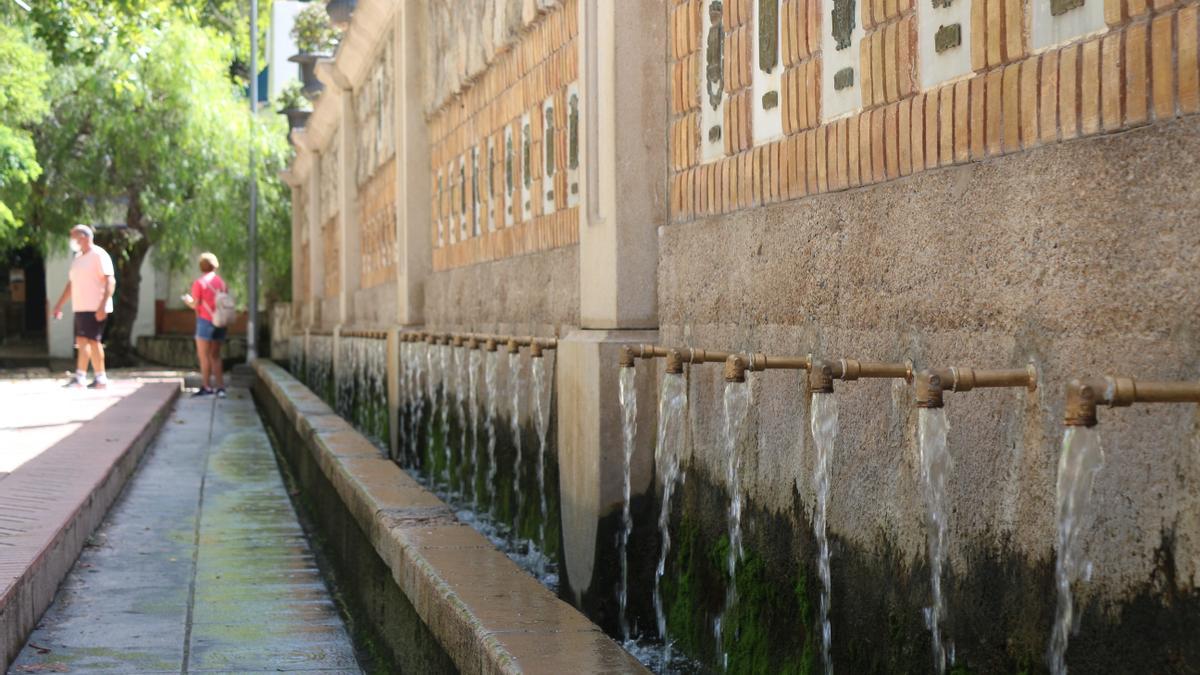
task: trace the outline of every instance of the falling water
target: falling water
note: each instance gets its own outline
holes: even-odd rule
[[[299,336],[293,336],[289,338],[289,371],[294,377],[299,378],[303,377],[304,354],[304,338]]]
[[[445,465],[443,473],[443,477],[447,486],[450,484],[451,444],[449,437],[450,431],[450,388],[452,384],[452,375],[450,360],[452,347],[448,345],[440,345],[438,349],[440,362],[441,384],[441,435]]]
[[[1091,579],[1091,563],[1086,560],[1082,532],[1092,510],[1092,488],[1095,477],[1104,464],[1104,456],[1097,429],[1085,427],[1069,427],[1065,432],[1059,461],[1056,487],[1058,547],[1056,565],[1057,608],[1048,654],[1050,670],[1056,675],[1064,675],[1067,671],[1065,659],[1070,634],[1078,630],[1079,617],[1075,613],[1071,586],[1077,581]]]
[[[468,399],[469,369],[468,361],[469,355],[473,356],[473,349],[469,352],[464,348],[455,348],[456,380],[456,394],[457,418],[460,429],[460,438],[458,448],[460,466],[454,474],[458,477],[460,490],[465,494],[466,488],[466,479],[461,469],[467,446],[468,426],[466,422],[466,412],[465,407]]]
[[[728,667],[728,652],[724,649],[723,634],[723,621],[737,602],[736,567],[742,555],[741,519],[742,503],[739,478],[740,456],[737,450],[749,409],[751,389],[748,382],[727,382],[724,393],[723,408],[724,415],[723,434],[724,449],[727,459],[727,480],[731,494],[728,516],[729,526],[729,549],[727,557],[728,582],[724,608],[714,623],[714,636],[717,648],[721,653],[723,666]]]
[[[620,537],[620,553],[621,575],[618,591],[619,611],[619,623],[623,641],[629,641],[631,637],[627,616],[628,582],[628,545],[632,529],[631,498],[631,465],[635,444],[637,419],[636,370],[630,367],[620,368],[620,403],[622,411],[622,430],[624,452],[622,529]]]
[[[437,428],[438,395],[441,376],[439,368],[438,350],[436,345],[426,344],[425,351],[425,366],[427,397],[429,402],[427,440],[429,447],[426,457],[421,458],[422,463],[429,462],[428,470],[431,474],[434,470],[433,463],[433,450],[435,435]]]
[[[511,410],[510,421],[510,431],[515,453],[513,485],[513,492],[516,502],[512,524],[515,538],[520,539],[520,524],[523,507],[523,492],[521,487],[522,467],[521,408],[521,392],[523,388],[523,375],[519,353],[509,353],[509,376]]]
[[[549,510],[546,489],[545,477],[548,431],[550,416],[549,408],[551,401],[550,383],[546,377],[545,363],[546,357],[531,359],[531,375],[533,398],[533,416],[538,439],[537,484],[540,501],[540,512],[538,542],[543,551],[547,550],[546,525],[549,518]]]
[[[479,505],[478,482],[479,458],[479,404],[478,397],[479,373],[483,357],[483,353],[477,350],[471,350],[470,355],[468,379],[469,383],[468,399],[470,427],[471,468],[474,478],[470,479],[473,509],[478,511]]]
[[[410,363],[412,348],[412,343],[406,341],[400,343],[398,348],[399,362],[399,377],[398,446],[395,451],[399,456],[393,458],[404,460],[409,440],[409,421],[411,413],[411,374]]]
[[[831,393],[814,393],[811,402],[811,430],[816,451],[815,464],[812,482],[816,495],[816,509],[814,517],[814,529],[818,547],[818,571],[822,586],[819,608],[822,643],[822,656],[826,675],[830,675],[833,670],[831,658],[831,626],[829,617],[831,601],[830,549],[827,534],[827,512],[829,495],[831,458],[838,431],[838,409],[836,397]]]
[[[671,660],[671,644],[668,637],[665,610],[661,595],[661,581],[664,574],[671,543],[669,530],[671,497],[680,469],[680,452],[683,446],[687,400],[687,385],[684,374],[664,374],[659,404],[659,414],[655,455],[656,465],[663,491],[659,521],[659,527],[661,539],[660,554],[656,570],[653,598],[659,635],[663,642],[663,660],[668,664]]]
[[[423,383],[426,391],[430,391],[427,354],[428,344],[421,342],[416,342],[411,345],[411,356],[410,395],[411,399],[409,445],[409,462],[411,467],[415,468],[420,466],[420,450],[421,420],[424,413],[425,396],[422,390]]]
[[[945,611],[942,584],[943,569],[945,564],[949,515],[946,505],[946,480],[953,467],[953,460],[947,449],[948,423],[944,408],[921,408],[919,412],[918,427],[922,487],[926,504],[928,552],[931,579],[932,603],[925,611],[926,624],[931,632],[934,663],[937,673],[945,673],[946,661],[946,647],[942,642],[941,624]]]
[[[485,367],[485,388],[488,396],[486,420],[488,467],[487,474],[484,486],[491,498],[495,493],[495,483],[497,468],[495,459],[496,439],[496,420],[498,405],[497,373],[499,361],[499,352],[488,352]],[[494,500],[490,500],[489,510],[494,510]]]

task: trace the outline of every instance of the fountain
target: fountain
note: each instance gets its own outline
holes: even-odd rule
[[[671,663],[671,644],[667,629],[666,615],[661,592],[661,587],[671,543],[669,528],[671,507],[671,498],[680,469],[680,455],[684,447],[687,405],[687,381],[683,372],[683,355],[677,351],[672,351],[668,355],[660,396],[655,462],[662,491],[659,525],[661,541],[658,563],[656,567],[653,600],[659,637],[663,643],[663,663]]]
[[[531,378],[534,422],[538,439],[537,484],[539,499],[538,541],[540,549],[545,553],[549,551],[549,543],[547,539],[547,523],[550,516],[546,480],[546,467],[548,448],[548,437],[552,399],[551,382],[546,373],[546,361],[542,346],[535,341],[531,346]],[[545,563],[544,559],[539,562],[539,574],[545,574]]]
[[[632,639],[627,613],[628,597],[628,574],[629,570],[628,547],[633,526],[631,506],[631,466],[637,430],[637,406],[636,371],[633,351],[626,347],[622,352],[622,359],[619,378],[619,397],[622,412],[623,466],[623,491],[622,528],[619,541],[620,571],[620,579],[618,590],[619,626],[623,643]]]
[[[941,637],[941,621],[945,611],[941,582],[945,558],[948,533],[948,513],[946,505],[946,479],[953,466],[953,461],[947,449],[947,435],[949,427],[944,408],[919,408],[918,433],[921,470],[921,484],[926,506],[927,541],[930,570],[932,603],[926,610],[926,624],[931,632],[934,663],[937,673],[945,672],[946,650]]]
[[[1056,675],[1067,674],[1066,655],[1070,634],[1079,631],[1079,617],[1075,612],[1072,586],[1077,582],[1090,580],[1091,564],[1086,560],[1083,533],[1092,513],[1092,489],[1095,477],[1104,465],[1104,456],[1098,431],[1094,428],[1097,423],[1097,406],[1125,407],[1137,402],[1200,402],[1200,383],[1144,381],[1126,377],[1107,377],[1099,380],[1074,380],[1068,385],[1064,419],[1066,426],[1057,470],[1056,489],[1056,524],[1057,542],[1055,576],[1057,600],[1055,616],[1047,657],[1050,670]]]
[[[724,645],[723,626],[724,617],[728,615],[737,602],[737,563],[743,555],[741,529],[742,500],[739,473],[741,457],[738,449],[750,406],[751,389],[745,375],[746,365],[742,357],[734,355],[726,360],[725,378],[726,382],[723,399],[723,445],[727,462],[727,483],[730,489],[729,522],[729,540],[727,560],[728,576],[724,608],[714,623],[714,639],[721,656],[722,667],[728,668],[728,652]]]
[[[811,428],[816,454],[813,471],[812,482],[816,497],[813,529],[817,540],[818,554],[818,573],[822,585],[819,608],[822,658],[826,675],[832,674],[831,647],[832,632],[829,616],[831,601],[831,584],[830,551],[826,528],[830,478],[830,464],[838,430],[838,409],[836,397],[830,392],[813,392],[811,402]]]
[[[495,485],[497,470],[495,453],[497,441],[496,434],[496,419],[498,411],[498,398],[497,373],[499,361],[499,356],[495,339],[489,338],[486,343],[485,388],[487,395],[486,421],[485,425],[487,437],[487,474],[484,485],[489,497],[489,512],[494,513],[496,492]]]
[[[515,504],[512,514],[511,526],[514,538],[520,540],[522,535],[521,526],[524,503],[524,496],[521,483],[522,473],[522,437],[521,414],[521,392],[524,387],[523,372],[519,346],[514,338],[508,342],[509,392],[510,411],[509,426],[514,453],[512,490]]]
[[[470,458],[469,473],[464,472],[464,480],[471,485],[471,495],[473,510],[479,510],[479,501],[480,487],[478,481],[478,470],[480,465],[479,450],[479,405],[478,395],[480,376],[480,370],[483,360],[483,353],[479,351],[479,346],[475,338],[470,338],[469,351],[470,356],[468,378],[468,396],[470,439]]]

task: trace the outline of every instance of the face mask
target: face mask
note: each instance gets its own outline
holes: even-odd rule
[[[80,253],[82,249],[81,246],[77,240],[72,237],[69,242],[69,246],[71,251],[75,253]]]

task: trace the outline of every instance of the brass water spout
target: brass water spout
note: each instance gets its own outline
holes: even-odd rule
[[[519,341],[515,338],[510,338],[507,342],[507,353],[511,355],[520,353],[520,345]]]
[[[485,341],[484,346],[485,350],[489,352],[496,352],[498,347],[498,343],[494,337],[487,337]]]
[[[620,367],[625,368],[633,368],[636,364],[636,357],[634,348],[630,346],[621,347],[620,354]]]
[[[724,374],[725,381],[728,383],[744,383],[746,379],[747,364],[745,358],[740,355],[734,354],[727,357],[725,361]]]
[[[544,348],[541,342],[534,340],[530,346],[530,358],[543,358],[543,352]]]
[[[666,373],[671,374],[681,374],[683,371],[684,356],[679,350],[671,349],[666,356]]]
[[[1148,402],[1200,403],[1200,382],[1141,381],[1127,377],[1106,377],[1102,379],[1084,380],[1072,380],[1068,386],[1064,422],[1068,426],[1094,426],[1098,422],[1096,408],[1102,404],[1111,407],[1125,407],[1137,402]]]
[[[916,380],[916,403],[919,408],[941,408],[944,404],[943,395],[945,391],[964,392],[978,388],[1025,387],[1031,392],[1037,389],[1037,370],[1031,363],[1025,369],[985,370],[953,367],[942,369],[925,370],[918,374]]]
[[[463,346],[464,340],[462,336],[458,334],[451,335],[451,342],[452,346],[457,348]]]

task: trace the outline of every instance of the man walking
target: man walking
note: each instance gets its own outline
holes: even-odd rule
[[[69,296],[74,313],[74,330],[77,353],[77,368],[65,386],[71,388],[84,387],[89,360],[95,374],[94,380],[87,388],[104,389],[107,385],[102,338],[106,321],[113,308],[112,298],[116,287],[113,263],[109,254],[93,242],[94,232],[89,226],[80,224],[71,229],[70,244],[75,257],[70,266],[68,282],[55,306],[53,314],[56,319],[62,319],[62,308]]]

